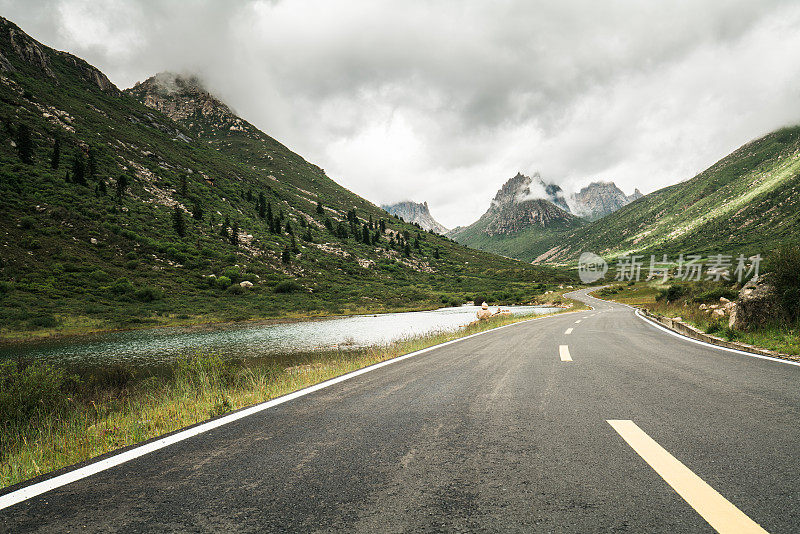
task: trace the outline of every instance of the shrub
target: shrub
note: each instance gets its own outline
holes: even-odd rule
[[[106,282],[110,280],[110,276],[104,271],[100,269],[95,269],[97,270],[92,271],[89,276],[93,279],[99,282]]]
[[[302,290],[302,286],[294,280],[286,280],[288,281],[283,281],[277,284],[273,290],[277,293],[291,293],[297,291]]]
[[[134,297],[138,300],[142,302],[152,302],[157,300],[161,300],[164,296],[163,292],[160,288],[144,287],[135,292]]]
[[[227,292],[230,294],[237,295],[244,293],[244,288],[237,284],[232,284],[227,288]]]
[[[772,275],[772,282],[781,308],[790,321],[796,321],[800,316],[800,246],[784,246],[778,249],[769,259],[769,269]]]
[[[676,300],[685,294],[685,288],[681,286],[675,285],[670,285],[668,288],[660,290],[659,294],[657,295],[656,300],[659,301],[666,299],[668,303]]]
[[[30,229],[34,228],[36,222],[34,218],[30,216],[25,216],[20,219],[20,226],[24,229]]]
[[[110,290],[113,294],[118,295],[123,295],[129,293],[134,289],[131,283],[128,279],[123,277],[116,280],[112,286],[110,286]]]
[[[726,298],[729,300],[735,300],[738,296],[738,292],[728,288],[721,287],[717,288],[714,288],[701,293],[693,298],[692,300],[697,303],[716,302],[722,297]]]
[[[216,285],[222,289],[225,289],[229,287],[232,283],[231,279],[229,277],[225,276],[221,276],[216,279]]]
[[[221,275],[226,277],[230,279],[232,283],[240,281],[241,273],[240,268],[235,266],[229,266],[222,271]]]
[[[57,321],[54,315],[50,314],[42,314],[34,317],[29,321],[29,325],[33,327],[41,327],[45,328],[57,326]]]

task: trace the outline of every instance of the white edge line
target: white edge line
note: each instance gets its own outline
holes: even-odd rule
[[[623,306],[634,310],[636,316],[648,324],[673,336],[710,348],[752,357],[796,366],[800,366],[800,362],[793,361],[759,354],[755,353],[712,344],[689,337],[669,329],[646,317],[640,313],[639,309],[626,304],[598,298],[591,295],[587,291],[586,295],[594,299]],[[600,288],[590,291],[593,292],[599,290]]]
[[[481,335],[536,320],[559,316],[568,313],[576,313],[577,311],[563,312],[543,317],[536,317],[487,330],[452,340],[365,367],[262,403],[245,408],[233,413],[150,442],[57,476],[19,489],[0,496],[0,510],[4,509],[47,492],[135,459],[168,446],[295,399],[394,363]]]
[[[800,362],[793,361],[759,354],[742,350],[725,347],[698,340],[684,335],[669,329],[643,316],[638,309],[634,308],[636,316],[652,326],[676,337],[707,347],[729,352],[777,362],[796,366],[800,366]]]

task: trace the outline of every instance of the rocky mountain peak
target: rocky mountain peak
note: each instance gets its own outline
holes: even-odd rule
[[[21,69],[28,74],[33,73],[38,76],[43,75],[57,84],[62,83],[54,69],[52,58],[60,56],[67,64],[67,68],[73,70],[74,74],[108,94],[119,95],[120,91],[102,72],[85,61],[68,53],[56,51],[43,45],[31,37],[10,21],[0,16],[0,71],[12,73]]]
[[[161,72],[135,85],[126,91],[146,105],[163,113],[196,133],[201,134],[224,131],[235,132],[243,132],[252,138],[260,138],[259,131],[234,113],[229,106],[208,91],[200,78],[191,74],[179,74],[171,72]]]
[[[570,200],[574,213],[589,220],[595,220],[605,216],[617,210],[631,202],[643,196],[637,188],[632,195],[627,195],[611,181],[595,181],[582,188],[579,192],[571,195]]]
[[[541,199],[551,202],[566,212],[570,211],[561,187],[553,183],[546,183],[538,172],[531,177],[518,173],[504,184],[493,199],[490,209],[502,209],[513,204]]]
[[[440,234],[445,234],[449,230],[434,219],[430,213],[427,201],[422,203],[418,203],[411,201],[404,201],[389,205],[382,205],[381,208],[391,214],[402,218],[407,222],[419,224],[426,231],[431,230]]]

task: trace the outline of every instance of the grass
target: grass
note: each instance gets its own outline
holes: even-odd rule
[[[731,341],[735,341],[791,355],[800,355],[800,324],[775,324],[750,331],[736,330],[728,326],[728,317],[715,317],[699,308],[701,304],[719,303],[719,297],[727,295],[730,300],[735,292],[726,286],[709,282],[696,284],[682,284],[683,292],[673,300],[658,297],[668,290],[669,285],[641,281],[632,285],[622,284],[614,284],[597,292],[598,297],[647,309],[653,314],[672,318],[679,317],[685,322],[709,334]]]
[[[471,324],[457,331],[418,336],[387,345],[360,349],[318,352],[245,360],[226,360],[218,356],[201,355],[181,360],[172,365],[147,368],[64,369],[40,364],[21,365],[16,362],[3,362],[1,383],[5,393],[0,393],[0,487],[6,487],[49,472],[215,417],[236,409],[262,402],[364,367],[448,341],[532,318],[528,316],[502,316]],[[585,305],[575,302],[573,309],[584,309]]]

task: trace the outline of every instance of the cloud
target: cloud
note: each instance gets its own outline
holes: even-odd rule
[[[195,71],[239,114],[320,166],[340,183],[378,204],[405,198],[426,199],[446,226],[466,225],[480,216],[501,184],[519,171],[531,175],[536,169],[569,192],[598,179],[613,180],[628,194],[637,186],[646,193],[692,176],[740,145],[775,128],[800,120],[800,5],[790,1],[751,2],[743,0],[649,2],[541,1],[480,2],[476,0],[396,3],[385,0],[313,0],[222,2],[52,0],[40,3],[0,0],[3,13],[45,44],[73,52],[99,67],[123,88],[162,70]]]

